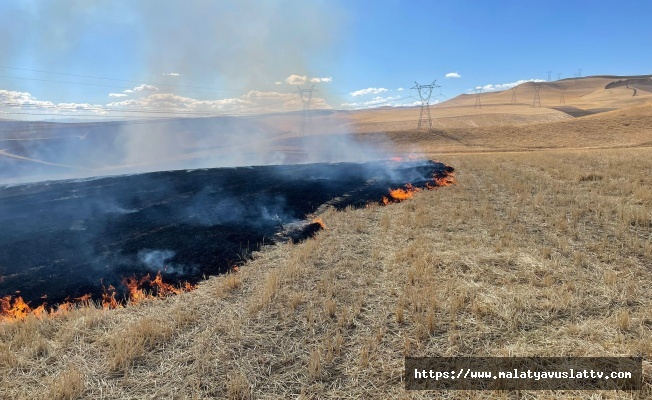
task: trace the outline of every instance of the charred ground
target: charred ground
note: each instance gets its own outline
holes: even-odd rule
[[[328,204],[338,209],[381,201],[390,188],[398,188],[410,183],[418,187],[432,183],[433,177],[442,177],[452,172],[452,168],[433,161],[391,162],[293,165],[184,170],[82,180],[56,181],[3,187],[0,191],[0,219],[4,232],[0,240],[0,296],[20,294],[32,306],[46,302],[51,304],[90,293],[97,299],[108,285],[120,288],[123,277],[161,273],[167,282],[197,282],[205,276],[223,273],[263,245],[285,240],[301,240],[315,233],[319,225],[304,221],[321,206]]]

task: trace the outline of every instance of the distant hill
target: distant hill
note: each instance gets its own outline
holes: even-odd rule
[[[533,107],[535,96],[535,86],[539,86],[540,107],[556,109],[560,106],[570,106],[581,110],[592,109],[619,109],[649,103],[652,99],[652,75],[627,76],[599,75],[579,78],[569,78],[548,82],[526,82],[511,89],[481,93],[479,97],[482,108],[519,106],[518,105]],[[437,107],[475,107],[476,99],[476,94],[463,94],[441,104]],[[515,94],[516,101],[512,101]]]

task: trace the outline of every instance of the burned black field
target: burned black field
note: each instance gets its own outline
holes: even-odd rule
[[[311,221],[311,214],[327,204],[339,209],[349,206],[359,207],[391,197],[389,191],[410,183],[416,187],[424,187],[451,173],[452,168],[431,161],[316,164],[183,170],[80,180],[55,181],[0,187],[0,297],[20,296],[33,308],[44,303],[50,305],[89,294],[98,300],[109,286],[116,288],[119,300],[127,295],[124,278],[161,274],[164,281],[173,284],[184,282],[196,283],[206,276],[223,273],[236,264],[242,262],[263,245],[286,240],[301,240],[315,233],[321,226]]]

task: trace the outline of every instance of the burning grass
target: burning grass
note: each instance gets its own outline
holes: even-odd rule
[[[182,293],[193,289],[197,286],[186,281],[177,287],[164,281],[160,270],[153,279],[150,274],[139,277],[134,274],[121,279],[121,289],[124,288],[124,297],[120,299],[116,287],[110,284],[106,286],[102,283],[101,299],[95,301],[90,293],[72,299],[68,297],[61,303],[53,307],[48,308],[45,302],[36,307],[32,307],[20,296],[6,296],[0,299],[0,322],[24,320],[29,314],[39,319],[48,316],[58,316],[68,312],[75,307],[95,306],[105,309],[111,309],[120,308],[127,304],[135,304],[147,299],[165,297]],[[420,175],[419,184],[424,185],[423,172],[424,168],[432,173],[432,180],[425,182],[424,188],[431,190],[437,187],[451,185],[454,181],[453,168],[434,161],[408,164],[397,164],[406,161],[414,161],[414,157],[410,156],[406,159],[397,157],[386,162],[400,169],[412,169]],[[310,224],[305,224],[295,232],[288,228],[288,236],[290,240],[301,241],[307,237],[311,237],[327,227],[321,217],[315,216]],[[389,197],[382,196],[382,204],[397,203],[411,198],[422,189],[410,183],[405,183],[404,188],[388,189]],[[365,196],[378,197],[378,188],[363,195],[362,200]],[[354,224],[359,232],[366,231],[363,225],[358,222]],[[374,168],[382,168],[384,163],[378,163]],[[355,198],[351,207],[361,200]],[[175,254],[172,250],[163,253]],[[41,298],[46,302],[47,294]],[[373,200],[366,205],[374,204]],[[345,187],[347,180],[343,178]],[[401,172],[394,172],[400,175]]]
[[[384,161],[364,163],[330,163],[166,172],[102,178],[97,181],[63,181],[52,185],[40,183],[0,188],[0,206],[7,211],[1,216],[5,234],[0,241],[0,263],[7,276],[0,280],[1,294],[23,297],[4,297],[0,306],[4,319],[21,319],[30,313],[40,316],[54,312],[47,304],[60,304],[60,310],[96,301],[104,308],[116,308],[152,297],[163,297],[190,289],[205,276],[226,273],[233,263],[247,260],[252,251],[283,239],[298,242],[313,236],[326,226],[318,217],[311,223],[304,221],[321,207],[332,206],[337,208],[360,207],[379,200],[390,192],[385,188],[410,183],[422,187],[433,173],[439,179],[452,169],[438,162],[407,159],[402,162]],[[155,277],[146,274],[161,269],[166,279],[174,279],[178,286],[163,281],[160,273]],[[398,200],[400,190],[392,190],[394,202]],[[48,204],[35,209],[31,204]]]
[[[405,188],[389,189],[389,197],[382,197],[382,204],[385,205],[392,203],[404,201],[412,198],[417,193],[423,189],[414,186],[410,183],[406,183],[404,187]],[[452,185],[456,183],[455,179],[455,175],[452,168],[446,170],[441,173],[433,175],[432,182],[425,182],[425,188],[429,190],[433,190],[439,187],[443,187]]]
[[[128,296],[120,301],[116,299],[116,290],[114,286],[103,287],[102,299],[98,302],[93,301],[91,295],[87,294],[48,308],[45,303],[32,309],[20,296],[6,296],[0,299],[0,323],[21,321],[29,317],[40,319],[47,317],[57,317],[69,313],[72,309],[82,307],[93,307],[105,309],[112,309],[121,308],[128,304],[135,304],[147,299],[161,298],[193,290],[197,286],[186,282],[178,287],[164,282],[160,270],[153,280],[149,274],[139,279],[133,276],[123,278],[123,284],[128,291]]]
[[[645,358],[644,390],[636,395],[624,392],[441,392],[441,398],[633,398],[651,397],[652,310],[651,289],[652,238],[647,224],[652,206],[652,149],[460,156],[446,160],[457,166],[457,186],[414,193],[411,200],[385,207],[325,211],[320,216],[329,229],[298,245],[276,244],[254,254],[254,259],[235,273],[210,278],[193,291],[108,312],[95,309],[74,309],[60,318],[37,319],[28,316],[22,323],[0,325],[0,379],[7,398],[48,398],[65,381],[78,382],[72,398],[137,398],[148,396],[163,398],[432,398],[432,393],[404,391],[402,379],[404,356],[442,355],[447,356],[594,356],[639,355]],[[591,172],[603,176],[602,180],[580,180]],[[133,345],[120,347],[121,337]]]

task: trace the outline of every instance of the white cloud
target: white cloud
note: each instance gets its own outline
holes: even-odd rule
[[[124,93],[133,93],[134,91],[130,89],[127,89],[122,92]]]
[[[293,74],[285,79],[285,82],[290,85],[302,85],[308,82],[313,83],[328,83],[332,82],[332,77],[315,77],[309,78],[304,75],[302,76],[300,75]],[[275,83],[279,85],[279,82]]]
[[[378,94],[389,91],[385,88],[365,88],[367,89],[363,89],[355,91],[350,93],[350,95],[354,97],[371,94]]]
[[[421,101],[417,100],[410,103],[404,103],[396,105],[396,107],[408,107],[421,106]],[[441,101],[437,100],[434,100],[436,101],[430,103],[431,105],[433,104],[437,104]]]
[[[450,72],[445,75],[446,78],[459,78],[462,76],[457,72]]]
[[[38,100],[29,93],[0,90],[0,119],[3,114],[9,115],[14,114],[44,113],[50,115],[88,117],[96,115],[106,115],[119,118],[127,116],[132,117],[148,116],[148,111],[176,113],[182,116],[186,115],[247,115],[272,112],[297,111],[302,109],[303,105],[299,96],[295,93],[284,93],[273,91],[251,91],[241,96],[229,98],[212,100],[201,100],[169,93],[150,93],[142,92],[143,96],[139,98],[127,98],[127,94],[117,93],[112,93],[110,97],[116,100],[103,105],[93,105],[85,103],[56,103]],[[333,108],[322,98],[316,95],[312,100],[312,106],[316,109],[328,109]],[[128,110],[129,114],[123,112]]]
[[[70,111],[74,112],[81,111],[101,111],[102,106],[98,105],[92,105],[85,103],[57,103],[57,109],[63,111]]]
[[[511,88],[527,82],[547,82],[542,79],[530,79],[528,80],[520,80],[515,82],[509,83],[499,84],[493,85],[495,84],[491,84],[475,87],[480,88],[484,91],[497,91],[509,89]]]
[[[158,88],[152,85],[144,84],[141,85],[133,88],[133,91],[138,92],[151,92],[158,91]]]
[[[287,84],[294,85],[300,85],[306,83],[307,79],[307,77],[306,76],[302,76],[296,75],[292,74],[294,75],[291,75],[285,80]]]
[[[46,105],[53,105],[53,102],[47,102],[39,101],[32,97],[30,93],[26,92],[20,92],[4,90],[0,90],[0,98],[1,104],[6,105],[13,105],[17,104],[20,105],[24,104],[39,105],[41,104]]]
[[[106,105],[110,107],[136,107],[145,110],[154,110],[163,109],[173,111],[181,111],[188,110],[199,111],[222,110],[224,105],[245,104],[250,104],[246,100],[236,99],[208,100],[198,100],[186,97],[168,93],[162,93],[158,94],[154,94],[138,99],[131,99],[118,102],[113,102]]]
[[[109,103],[108,107],[123,109],[136,109],[145,111],[154,110],[165,110],[171,112],[207,112],[239,114],[245,114],[300,110],[302,106],[300,98],[294,93],[283,93],[271,91],[251,91],[239,97],[214,100],[199,100],[173,94],[156,93],[137,99],[132,99]],[[317,97],[311,102],[314,108],[330,108],[323,99]]]
[[[91,112],[95,114],[108,114],[101,105],[92,105],[85,103],[54,103],[50,101],[44,101],[38,100],[29,93],[4,90],[0,90],[0,113],[4,113],[11,114],[17,111],[24,113],[34,112],[32,113],[47,112],[48,114],[71,115],[81,111]]]
[[[405,89],[401,87],[400,86],[399,88],[395,90],[399,91],[404,91]]]
[[[400,102],[400,100],[404,98],[400,96],[389,96],[387,97],[377,96],[372,99],[367,101],[347,103],[342,103],[341,106],[356,109],[361,109],[379,107],[398,107],[420,105],[421,103],[420,101],[416,101],[408,103]],[[435,104],[439,102],[436,101],[430,104]]]
[[[319,82],[329,83],[332,81],[332,77],[326,77],[320,78],[314,77],[310,79],[311,84],[312,83],[321,83]]]
[[[173,72],[169,73],[164,73],[161,75],[166,76],[171,76],[176,77],[181,76],[181,74]]]
[[[274,83],[276,84],[274,85],[280,85],[283,83],[279,81],[278,81]]]

